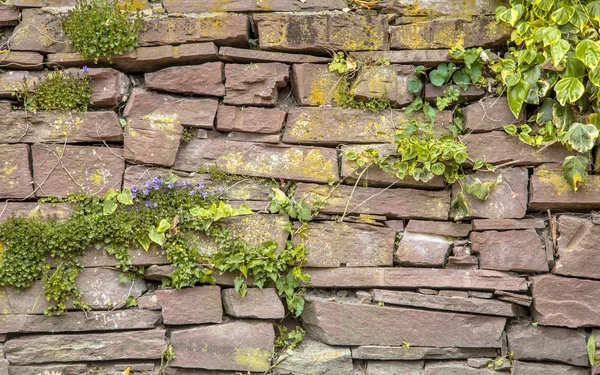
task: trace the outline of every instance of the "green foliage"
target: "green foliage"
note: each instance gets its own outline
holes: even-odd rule
[[[84,112],[88,110],[88,105],[92,103],[91,99],[93,86],[90,78],[86,72],[88,67],[84,67],[82,72],[73,73],[67,70],[57,70],[47,73],[40,78],[28,80],[27,78],[23,77],[23,83],[13,91],[13,95],[23,102],[25,110],[31,111],[46,110],[65,110],[77,112]]]
[[[186,143],[187,143],[195,139],[196,139],[197,134],[197,130],[195,128],[191,127],[184,127],[183,132],[181,138],[181,142]]]
[[[590,365],[593,366],[598,362],[600,361],[600,358],[596,357],[596,344],[594,334],[591,334],[587,342],[587,351]]]
[[[437,109],[441,111],[447,108],[451,105],[458,102],[460,93],[459,90],[452,86],[445,90],[442,97],[436,97],[435,100]]]
[[[275,341],[275,347],[276,351],[281,352],[290,350],[294,350],[301,341],[302,341],[306,334],[306,331],[303,330],[301,326],[296,326],[294,330],[288,331],[287,327],[283,325],[275,324],[276,328],[278,329],[279,333]]]
[[[224,171],[216,164],[213,164],[207,167],[203,167],[198,170],[198,173],[206,173],[210,175],[210,179],[215,183],[234,183],[244,181],[252,181],[264,185],[274,187],[278,186],[278,182],[272,179],[261,178],[252,176],[232,174]]]
[[[270,213],[280,213],[289,215],[292,218],[305,222],[312,220],[312,213],[310,208],[297,201],[292,197],[288,197],[284,192],[277,188],[272,188],[271,201],[269,207]]]
[[[137,47],[138,32],[141,25],[141,17],[139,11],[135,16],[131,16],[131,7],[121,10],[118,0],[77,0],[75,8],[69,11],[62,24],[63,30],[79,54],[84,58],[92,55],[97,64],[99,57],[106,57],[110,63],[112,55],[120,55]]]

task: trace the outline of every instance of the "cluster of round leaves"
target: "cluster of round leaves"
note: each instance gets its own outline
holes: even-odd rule
[[[12,93],[19,99],[23,101],[24,108],[29,111],[48,110],[65,110],[77,112],[82,112],[87,111],[89,104],[92,104],[91,99],[93,86],[91,78],[87,74],[88,69],[84,66],[81,71],[75,72],[68,70],[57,70],[46,72],[39,78],[28,79],[24,76],[22,84],[17,87]]]
[[[110,62],[113,55],[119,55],[132,50],[138,46],[137,38],[139,29],[141,25],[141,16],[139,12],[132,16],[131,7],[122,7],[117,0],[77,0],[75,8],[69,11],[62,23],[63,30],[79,54],[84,58],[92,55],[96,64],[99,58],[104,57]]]
[[[302,273],[297,265],[305,260],[304,247],[289,244],[284,251],[276,252],[277,244],[270,241],[253,249],[217,222],[223,218],[253,213],[248,207],[233,208],[222,200],[223,189],[212,191],[200,184],[193,187],[186,181],[179,183],[173,175],[166,179],[155,178],[140,186],[118,192],[111,189],[102,197],[79,194],[62,199],[53,198],[42,201],[70,203],[71,210],[67,220],[52,218],[45,220],[39,217],[11,217],[0,224],[0,244],[2,251],[0,267],[0,285],[27,288],[37,279],[41,277],[46,296],[52,305],[45,313],[62,313],[67,307],[67,301],[71,300],[74,307],[88,308],[82,301],[82,296],[75,282],[78,273],[82,266],[77,259],[90,246],[102,247],[117,258],[119,268],[126,272],[142,271],[132,266],[128,249],[141,246],[148,251],[151,246],[157,246],[175,268],[167,284],[180,288],[193,286],[198,283],[214,283],[213,268],[223,272],[235,272],[240,275],[236,280],[236,289],[245,291],[245,278],[253,277],[255,286],[262,287],[270,282],[275,283],[281,294],[290,297],[294,313],[303,308],[303,297],[297,292],[300,280],[308,280],[308,275]],[[203,253],[198,240],[199,231],[214,239],[219,251],[211,257]],[[47,262],[51,258],[53,267]]]
[[[513,113],[517,118],[525,103],[539,106],[523,127],[510,126],[505,129],[508,133],[519,137],[521,141],[534,146],[542,146],[557,142],[564,144],[570,150],[574,150],[579,154],[567,157],[563,165],[563,171],[566,179],[575,191],[586,178],[586,168],[590,159],[590,151],[598,142],[600,119],[597,113],[600,109],[599,91],[600,87],[600,1],[578,0],[538,0],[532,1],[510,0],[508,7],[499,6],[496,11],[497,20],[513,27],[511,39],[515,46],[504,56],[490,66],[497,74],[499,79],[506,87],[509,105]]]

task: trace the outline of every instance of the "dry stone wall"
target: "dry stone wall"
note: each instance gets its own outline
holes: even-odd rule
[[[592,211],[600,208],[600,176],[591,175],[577,193],[572,192],[556,167],[569,152],[557,145],[536,151],[503,132],[501,126],[522,121],[513,119],[505,98],[484,98],[485,91],[473,88],[462,94],[469,102],[463,113],[469,155],[503,167],[494,173],[475,173],[483,181],[494,181],[500,173],[505,180],[485,202],[469,199],[470,215],[459,223],[449,219],[450,202],[459,190],[437,178],[427,183],[395,179],[373,168],[355,185],[359,176],[344,152],[373,146],[388,153],[393,130],[407,124],[412,118],[399,109],[414,99],[407,87],[415,65],[433,66],[451,60],[447,50],[454,46],[502,46],[511,32],[494,21],[495,0],[427,1],[380,0],[374,8],[346,12],[346,0],[192,0],[134,1],[145,15],[136,50],[114,57],[112,63],[79,58],[60,28],[60,7],[74,6],[76,0],[16,0],[0,3],[0,24],[4,29],[5,50],[0,53],[0,182],[0,221],[12,215],[69,216],[68,204],[36,203],[36,199],[82,191],[93,195],[134,185],[172,171],[189,180],[215,185],[206,174],[189,174],[215,164],[223,172],[297,182],[296,197],[308,203],[328,196],[316,220],[308,224],[306,271],[312,275],[301,323],[309,335],[275,374],[306,373],[329,375],[403,375],[491,374],[501,371],[516,375],[591,374],[585,340],[600,326],[600,220]],[[46,304],[40,281],[22,292],[6,286],[0,289],[0,374],[35,375],[45,370],[61,371],[62,375],[136,373],[157,372],[167,343],[173,346],[175,357],[166,371],[174,375],[219,375],[243,372],[262,373],[269,367],[276,333],[272,324],[289,316],[274,288],[250,288],[244,299],[233,290],[233,275],[216,275],[217,284],[179,290],[160,287],[172,268],[159,250],[130,249],[133,265],[146,267],[146,278],[120,284],[115,260],[103,249],[89,248],[80,260],[84,267],[76,280],[92,312],[71,310],[60,316],[44,316]],[[79,68],[86,65],[93,83],[92,109],[87,113],[27,112],[12,109],[12,90],[26,78],[40,77],[46,67]],[[228,226],[252,245],[269,239],[285,244],[287,216],[266,214],[270,188],[249,179],[225,190],[233,205],[247,204],[261,214],[228,221]],[[355,92],[367,98],[385,94],[396,109],[379,113],[337,107],[331,94],[339,78],[327,69],[331,51],[351,51],[358,58],[388,59],[392,65],[370,68],[357,77]],[[434,132],[447,135],[452,112],[438,113]],[[185,127],[197,129],[196,138],[184,144],[181,139]],[[423,96],[430,100],[441,94],[440,89],[427,84]],[[120,302],[129,296],[137,297],[138,307],[125,309]],[[216,249],[206,238],[206,253]],[[342,181],[337,190],[329,184]]]

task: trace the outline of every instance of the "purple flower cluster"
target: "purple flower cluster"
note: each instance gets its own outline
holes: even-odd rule
[[[189,181],[185,180],[176,184],[170,183],[165,183],[164,179],[159,177],[154,177],[144,183],[143,187],[133,186],[131,189],[133,199],[137,198],[140,191],[143,196],[148,196],[151,190],[158,190],[162,187],[169,189],[173,189],[174,186],[185,189],[189,189],[188,195],[192,196],[198,193],[203,198],[207,198],[210,194],[204,190],[205,184],[202,182],[192,188],[192,186]],[[145,207],[157,207],[157,203],[150,200],[145,202]],[[218,191],[223,192],[224,190],[221,186]]]

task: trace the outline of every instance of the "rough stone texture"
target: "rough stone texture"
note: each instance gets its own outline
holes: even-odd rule
[[[377,65],[365,67],[359,71],[349,90],[358,98],[377,98],[375,99],[387,98],[391,104],[402,106],[410,104],[412,102],[414,95],[408,91],[408,84],[411,79],[417,79],[412,66],[394,65]]]
[[[402,345],[405,341],[417,346],[432,346],[441,347],[448,346],[489,348],[496,348],[501,346],[500,338],[505,324],[505,318],[410,309],[385,307],[347,303],[342,304],[325,300],[309,300],[306,304],[303,316],[303,325],[312,337],[331,345]]]
[[[319,13],[288,13],[254,14],[253,18],[258,28],[260,49],[277,51],[326,53],[330,51],[336,51],[385,50],[388,44],[387,31],[387,19],[383,16],[370,12],[362,14],[355,14],[336,12],[321,12]]]
[[[10,47],[11,51],[30,51],[44,53],[67,53],[74,52],[72,45],[68,42],[61,25],[61,21],[59,17],[43,11],[39,9],[23,9],[21,13],[22,15],[22,20],[14,30],[11,38]]]
[[[74,0],[14,0],[14,5],[21,8],[38,7],[67,7],[74,6],[77,2]]]
[[[442,236],[459,237],[466,237],[469,233],[472,225],[464,223],[443,222],[433,221],[410,220],[405,230],[412,233],[433,234]]]
[[[446,311],[452,311],[479,314],[495,315],[509,317],[517,316],[517,309],[513,308],[512,304],[501,301],[475,298],[467,298],[438,295],[427,295],[411,292],[393,291],[376,289],[371,291],[374,300],[383,302],[388,304],[424,308]]]
[[[267,2],[252,0],[238,0],[230,2],[226,2],[219,0],[205,0],[201,1],[189,0],[165,0],[163,4],[168,13],[190,13],[213,12],[260,12],[264,11],[273,12],[319,11],[326,10],[339,10],[347,6],[347,3],[342,0],[309,0],[301,2],[292,2],[285,0],[271,0]]]
[[[211,41],[206,43],[192,43],[175,46],[170,45],[151,47],[140,47],[120,55],[116,55],[112,57],[112,65],[105,59],[99,59],[98,64],[94,62],[93,58],[82,59],[78,53],[63,53],[49,54],[47,58],[49,66],[74,67],[79,67],[85,65],[92,67],[100,66],[111,67],[115,67],[121,71],[130,73],[135,72],[151,72],[164,68],[173,66],[195,64],[218,60],[217,47]]]
[[[477,219],[472,221],[473,231],[497,230],[509,230],[532,229],[542,229],[546,228],[545,219],[541,218],[537,219],[522,219],[518,220],[512,219]]]
[[[352,348],[352,357],[356,359],[377,360],[410,360],[433,359],[441,360],[452,359],[465,359],[473,357],[497,357],[496,350],[491,348],[462,348],[450,347],[446,348],[426,347],[417,347],[411,346],[407,348],[404,346],[360,346]]]
[[[258,143],[215,140],[203,140],[195,139],[180,147],[174,168],[186,171],[196,171],[201,167],[215,164],[225,172],[259,177],[291,179],[310,182],[325,182],[338,179],[337,164],[337,153],[332,149],[309,147],[290,147],[272,146]]]
[[[71,364],[53,365],[45,364],[47,365],[35,366],[9,366],[9,375],[38,375],[44,371],[55,372],[59,372],[63,375],[80,375],[88,371],[87,365],[83,364]]]
[[[561,215],[558,220],[559,232],[560,235],[557,242],[558,247],[557,250],[558,259],[552,272],[558,274],[568,276],[582,277],[596,279],[600,279],[600,254],[595,250],[597,245],[600,240],[600,225],[594,225],[591,221],[573,216],[567,215]]]
[[[562,328],[535,326],[528,324],[511,324],[507,326],[508,343],[514,359],[518,360],[542,362],[560,362],[572,365],[585,367],[589,364],[587,354],[585,333],[581,331]]]
[[[124,144],[124,159],[132,163],[157,165],[169,167],[174,164],[177,153],[179,149],[181,137],[183,133],[183,128],[176,113],[171,114],[154,113],[138,118],[133,118],[128,121],[125,131]]]
[[[273,370],[273,374],[278,375],[292,375],[300,371],[313,374],[342,375],[352,374],[353,369],[351,353],[349,347],[333,347],[319,342],[306,337],[294,351],[294,355],[287,358],[282,366],[289,369],[293,369],[293,371],[278,369]]]
[[[221,13],[220,13],[193,16],[148,18],[143,20],[138,37],[139,46],[155,46],[173,44],[178,44],[200,42],[213,42],[218,45],[239,46],[246,46],[249,38],[249,26],[248,17],[241,15]]]
[[[268,322],[234,321],[223,324],[193,328],[185,330],[172,331],[171,338],[176,358],[170,364],[175,367],[200,368],[218,370],[247,371],[266,371],[270,365],[270,354],[273,349],[273,344],[275,336],[272,324]]]
[[[286,112],[277,109],[263,108],[254,108],[250,107],[242,108],[233,106],[221,105],[218,110],[216,127],[219,131],[232,132],[241,132],[265,134],[279,134],[284,122],[286,116]]]
[[[352,195],[353,187],[340,185],[331,195],[333,187],[311,184],[298,184],[296,195],[297,199],[302,199],[310,205],[315,202],[322,202],[324,198],[330,196],[320,212],[327,214],[343,214],[346,210],[347,200],[351,198],[347,213],[382,215],[393,218],[412,218],[442,220],[447,220],[450,202],[449,192],[443,191],[431,191],[411,189],[388,189],[356,187]],[[362,203],[360,207],[356,206]]]
[[[400,241],[395,256],[395,261],[403,266],[438,267],[443,267],[448,257],[453,243],[452,239],[444,236],[415,233],[406,232]]]
[[[328,66],[324,64],[294,64],[292,67],[292,88],[295,100],[301,105],[306,106],[319,106],[325,104],[332,104],[337,96],[341,85],[338,86],[340,78],[338,74],[329,71]]]
[[[423,373],[424,361],[387,361],[383,362],[373,361],[369,361],[367,367],[366,375],[422,375]]]
[[[170,264],[165,254],[162,253],[161,249],[153,244],[147,251],[140,247],[133,246],[129,248],[129,253],[131,261],[131,265],[136,266],[148,266],[158,264]],[[84,267],[117,267],[118,261],[113,255],[109,255],[105,247],[97,248],[95,246],[91,246],[86,249],[84,254],[77,259],[79,260]]]
[[[306,232],[307,236],[304,241],[306,248],[309,249],[308,256],[305,266],[310,267],[339,267],[344,265],[348,267],[391,266],[396,232],[391,229],[362,224],[355,224],[331,221],[309,223]]]
[[[214,62],[197,65],[184,66],[167,68],[153,73],[145,73],[145,80],[146,86],[150,89],[175,93],[201,95],[214,96],[225,96],[225,87],[223,83],[223,64],[219,62]]]
[[[130,359],[160,359],[163,351],[166,346],[165,331],[160,329],[132,332],[105,333],[99,334],[94,333],[61,335],[40,335],[26,336],[7,341],[4,347],[6,357],[11,364],[18,365],[36,364],[50,362],[67,362],[109,360]]]
[[[71,205],[68,203],[59,203],[55,204],[49,203],[23,202],[5,202],[2,206],[2,210],[0,213],[0,223],[12,215],[18,216],[37,217],[41,219],[46,219],[52,217],[56,217],[58,220],[67,218],[71,209]]]
[[[112,269],[96,268],[87,268],[80,271],[77,277],[77,284],[83,295],[81,300],[92,308],[99,309],[107,309],[114,305],[124,306],[127,297],[131,296],[135,298],[139,297],[147,290],[146,285],[144,280],[136,279],[128,283],[121,283],[118,281],[120,272]]]
[[[473,85],[469,86],[466,91],[455,85],[446,84],[441,86],[436,86],[430,83],[426,83],[424,90],[424,99],[432,104],[435,103],[435,99],[438,97],[444,96],[444,91],[451,87],[456,88],[459,92],[459,97],[469,102],[472,102],[481,99],[485,96],[487,92],[484,88],[479,88]]]
[[[509,39],[512,29],[504,24],[496,24],[494,16],[483,16],[470,19],[436,19],[429,21],[418,22],[405,25],[390,27],[391,36],[390,41],[390,49],[428,49],[451,48],[456,45],[461,45],[467,48],[478,46],[487,47],[502,45]]]
[[[393,267],[395,268],[360,268],[306,269],[311,276],[311,280],[308,286],[315,288],[399,288],[403,289],[416,288],[451,289],[464,290],[486,290],[490,291],[499,290],[522,292],[527,290],[527,284],[524,278],[511,276],[507,273],[495,271],[479,270],[433,269],[425,269]]]
[[[279,63],[260,63],[256,64],[226,64],[225,68],[226,88],[226,95],[224,99],[224,104],[239,105],[253,105],[274,106],[278,100],[278,90],[286,86],[289,80],[289,66]]]
[[[466,363],[462,361],[449,361],[447,362],[430,362],[426,363],[425,368],[424,375],[494,375],[498,373],[492,369],[485,368],[479,369],[471,367]]]
[[[35,184],[37,197],[50,196],[65,197],[68,193],[82,191],[91,194],[103,195],[110,189],[120,189],[125,165],[122,156],[122,149],[105,147],[49,145],[35,144],[31,148]]]
[[[506,97],[494,98],[485,99],[479,102],[468,105],[463,109],[464,121],[464,128],[466,132],[471,132],[475,133],[499,130],[503,130],[503,126],[513,124],[522,124],[525,120],[525,111],[521,111],[518,119],[513,115],[508,105],[508,101]]]
[[[38,53],[34,52],[18,52],[10,51],[8,52],[0,52],[0,67],[7,68],[17,69],[34,70],[41,70],[43,67],[43,62],[44,56]],[[0,18],[1,16],[1,10],[0,12]]]
[[[20,13],[16,6],[9,4],[2,4],[0,7],[0,26],[4,27],[5,26],[10,26],[17,25],[19,22]]]
[[[558,170],[547,169],[544,165],[535,170],[530,180],[530,188],[529,209],[533,211],[544,211],[548,209],[555,210],[586,211],[600,208],[600,176],[590,174],[576,192],[573,190],[564,178],[562,171]]]
[[[217,286],[203,286],[178,290],[174,289],[159,289],[154,292],[157,298],[158,302],[162,307],[162,313],[164,324],[169,325],[199,324],[210,323],[222,323],[223,310],[221,302],[221,289]]]
[[[515,361],[513,365],[512,375],[537,375],[541,374],[548,375],[588,375],[589,373],[588,369],[579,367],[556,364],[530,363],[519,361]]]
[[[380,59],[384,60],[385,59],[389,60],[391,64],[399,64],[422,65],[429,67],[436,67],[440,64],[445,62],[454,61],[447,50],[440,50],[436,49],[428,50],[424,49],[422,50],[417,49],[413,50],[387,51],[376,51],[352,52],[351,55],[362,61],[369,60],[376,61]]]
[[[461,138],[466,147],[470,158],[474,160],[481,158],[485,161],[495,165],[508,163],[519,166],[524,165],[531,166],[539,165],[545,163],[557,163],[562,164],[565,158],[570,154],[568,150],[558,143],[543,149],[536,149],[523,143],[516,137],[510,135],[502,131],[495,131],[486,133],[465,135]]]
[[[480,267],[483,269],[490,269],[504,271],[533,272],[548,272],[548,267],[545,250],[534,228],[525,230],[505,231],[500,232],[496,231],[475,232],[471,233],[472,249],[473,253],[479,253],[480,257]]]
[[[474,178],[478,178],[483,182],[495,182],[500,174],[504,182],[494,188],[487,200],[483,201],[476,197],[469,194],[465,194],[465,200],[469,209],[469,212],[466,218],[517,219],[526,216],[528,195],[528,173],[527,169],[519,168],[509,168],[505,169],[499,169],[492,173],[480,171],[473,174],[465,179],[465,183],[472,183]],[[454,199],[460,190],[459,184],[454,184],[452,190]]]
[[[221,292],[224,310],[226,314],[238,318],[275,319],[283,319],[285,315],[284,308],[275,288],[270,288],[261,289],[255,288],[249,288],[244,298],[234,289],[223,289]]]
[[[8,199],[21,199],[33,196],[32,177],[29,165],[29,146],[24,144],[10,145],[0,144],[0,197]]]
[[[145,329],[152,329],[161,322],[161,316],[160,312],[146,310],[130,309],[105,312],[89,312],[86,314],[82,312],[68,312],[58,316],[14,314],[8,314],[0,315],[0,332],[5,333],[45,333],[68,332],[103,331]]]
[[[327,57],[321,57],[291,53],[272,52],[268,51],[242,49],[231,47],[221,47],[219,50],[219,56],[221,60],[229,62],[244,63],[271,62],[278,62],[290,64],[315,63],[327,63],[331,61],[331,58]]]
[[[547,275],[533,277],[532,295],[534,300],[532,312],[534,320],[543,325],[563,326],[571,328],[600,325],[600,317],[595,313],[600,307],[600,281],[595,281]],[[572,306],[577,306],[576,310]]]
[[[130,118],[143,118],[146,116],[153,116],[173,118],[182,126],[184,126],[207,129],[212,129],[218,105],[218,101],[213,99],[180,98],[168,95],[164,95],[146,91],[140,88],[135,88],[132,93],[124,112],[124,116]]]

